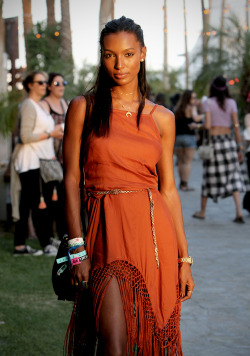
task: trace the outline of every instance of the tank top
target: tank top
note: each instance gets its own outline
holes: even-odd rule
[[[176,135],[194,135],[195,133],[195,131],[190,129],[189,126],[190,124],[194,122],[195,121],[191,118],[185,117],[186,116],[176,119]]]

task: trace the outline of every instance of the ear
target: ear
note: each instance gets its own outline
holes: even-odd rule
[[[145,60],[146,56],[147,49],[145,46],[141,48],[140,61],[143,62]]]
[[[31,82],[32,83],[28,83],[27,85],[30,91],[32,89],[33,83]]]

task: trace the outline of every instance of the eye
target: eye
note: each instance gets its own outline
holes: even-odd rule
[[[134,55],[134,53],[129,52],[125,54],[125,56],[130,57]]]
[[[104,54],[104,58],[107,59],[111,57],[113,55],[110,53],[106,53],[108,54]]]

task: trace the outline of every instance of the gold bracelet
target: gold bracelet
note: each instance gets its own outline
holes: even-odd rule
[[[239,127],[239,123],[235,123],[234,126],[235,127],[237,127],[235,128]]]
[[[187,257],[178,258],[178,263],[189,263],[191,267],[193,263],[193,258],[190,256],[189,256]]]

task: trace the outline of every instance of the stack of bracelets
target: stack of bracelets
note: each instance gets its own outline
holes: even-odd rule
[[[77,248],[85,245],[84,241],[82,237],[78,237],[67,241],[69,242],[68,243],[68,256],[63,257],[56,259],[57,263],[59,264],[64,262],[68,262],[69,264],[69,268],[71,268],[74,266],[79,264],[84,260],[88,258],[88,254],[87,254],[86,250],[80,252],[75,254],[70,254],[73,250],[77,249]]]

